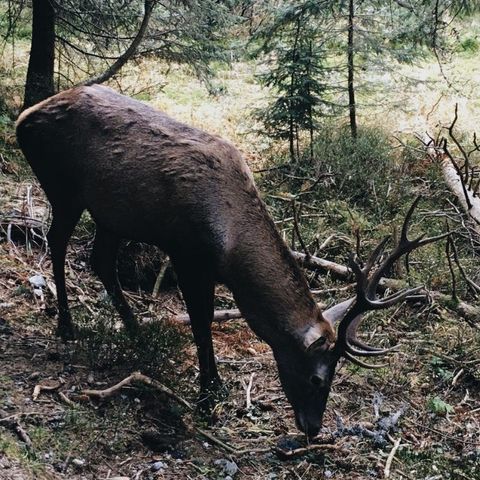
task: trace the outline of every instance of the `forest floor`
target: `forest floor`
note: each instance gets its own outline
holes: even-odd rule
[[[369,372],[345,362],[337,371],[321,434],[306,451],[296,450],[309,445],[295,427],[292,411],[279,385],[275,364],[269,348],[255,336],[241,319],[214,325],[214,342],[220,371],[230,395],[217,406],[211,424],[167,396],[140,385],[129,386],[108,400],[98,401],[82,395],[82,390],[109,388],[138,369],[138,363],[114,355],[122,347],[114,333],[100,329],[95,322],[117,316],[106,303],[101,285],[88,267],[88,242],[78,231],[72,241],[67,260],[67,282],[75,320],[79,325],[89,317],[92,336],[65,345],[54,337],[55,313],[50,262],[40,235],[25,244],[25,238],[11,231],[0,242],[0,435],[0,479],[48,479],[262,479],[358,479],[381,478],[427,480],[480,478],[480,332],[437,306],[420,312],[402,307],[381,322],[381,326],[367,326],[363,336],[386,346],[400,341],[403,347],[390,357],[388,368]],[[195,350],[188,328],[170,319],[184,307],[175,287],[154,298],[148,293],[128,292],[128,297],[142,320],[155,319],[161,336],[166,326],[186,339],[175,355],[157,361],[164,362],[164,375],[159,375],[180,396],[194,405],[198,386]],[[29,181],[17,182],[5,174],[0,181],[1,196],[9,199],[10,212],[21,213],[27,204],[31,217],[42,218],[45,204],[40,188]],[[35,291],[29,279],[36,273],[47,283],[41,292]],[[229,293],[219,288],[217,309],[229,303]],[[158,342],[151,328],[142,352]],[[390,456],[390,473],[385,471]],[[169,354],[160,348],[158,356]]]
[[[193,405],[198,391],[198,371],[194,344],[188,327],[172,322],[172,316],[185,310],[179,293],[173,286],[154,298],[150,290],[126,292],[139,318],[144,319],[148,335],[140,353],[151,355],[152,346],[159,345],[159,358],[122,357],[123,338],[116,330],[118,319],[103,295],[103,288],[88,266],[91,237],[79,230],[72,239],[67,258],[67,284],[75,322],[87,332],[83,339],[65,344],[55,338],[55,299],[51,292],[53,283],[43,232],[25,242],[25,232],[12,232],[0,230],[0,480],[55,479],[89,480],[166,479],[341,479],[480,480],[480,331],[437,305],[413,308],[403,306],[364,328],[363,337],[380,345],[402,344],[400,349],[389,357],[389,366],[373,372],[344,362],[338,368],[320,436],[309,447],[295,426],[292,412],[278,381],[275,363],[268,347],[255,336],[242,319],[214,325],[214,342],[221,375],[230,394],[218,404],[211,424],[168,397],[141,385],[130,386],[106,401],[93,400],[80,393],[85,389],[108,388],[142,367],[158,367],[163,373],[157,377]],[[272,144],[257,136],[245,112],[265,102],[265,93],[253,80],[250,68],[242,63],[219,75],[218,82],[228,93],[213,99],[199,82],[174,67],[166,78],[148,61],[139,67],[127,66],[117,88],[159,107],[181,120],[229,138],[245,152],[251,166],[256,166],[263,152],[272,150]],[[445,72],[460,87],[453,92],[442,79],[436,63],[427,68],[408,66],[409,78],[399,91],[399,80],[390,74],[375,80],[383,85],[383,94],[359,96],[363,124],[380,124],[393,134],[431,131],[451,122],[455,103],[459,103],[459,128],[468,132],[480,122],[478,59],[471,56]],[[16,170],[13,163],[0,164],[0,213],[37,219],[46,229],[45,200],[35,181]],[[228,291],[217,289],[217,308],[233,306]],[[183,338],[177,348],[162,344],[162,333]],[[47,284],[37,293],[29,279],[38,274]],[[106,328],[95,325],[111,320],[115,326]],[[407,69],[395,72],[404,80]]]

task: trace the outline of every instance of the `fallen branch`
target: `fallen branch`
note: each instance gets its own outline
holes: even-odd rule
[[[241,310],[235,309],[228,310],[218,310],[214,312],[214,316],[213,321],[220,322],[235,319],[243,318],[243,316],[240,311]],[[174,321],[185,324],[190,324],[190,318],[188,314],[180,314],[173,317]]]
[[[476,196],[472,190],[465,184],[460,171],[453,162],[453,157],[448,153],[441,161],[441,165],[445,182],[450,190],[458,200],[460,204],[471,220],[473,220],[475,231],[480,234],[480,197]]]
[[[349,280],[353,279],[351,270],[346,266],[314,256],[308,256],[302,252],[290,251],[295,259],[305,268],[317,271],[322,271],[332,273],[335,278],[342,280]],[[243,318],[239,309],[229,309],[227,310],[219,310],[215,311],[213,321],[219,322]],[[382,278],[379,283],[380,288],[384,290],[389,289],[396,291],[405,287],[405,282],[396,279]],[[180,323],[190,324],[190,318],[188,314],[178,314],[172,319]],[[326,306],[323,304],[318,304],[322,307]]]
[[[290,460],[294,458],[297,458],[316,451],[328,450],[332,451],[333,450],[343,450],[343,445],[325,444],[312,444],[307,446],[291,450],[283,450],[282,448],[278,447],[275,448],[275,452],[281,460]]]
[[[432,291],[428,293],[432,300],[436,302],[443,307],[448,309],[454,312],[459,316],[465,319],[469,325],[479,330],[480,326],[479,322],[480,316],[480,308],[469,304],[460,300],[456,301],[457,302],[453,301],[451,296],[442,293],[437,291]]]
[[[300,264],[303,267],[310,270],[326,272],[331,274],[333,278],[350,281],[353,279],[353,273],[348,267],[328,260],[313,256],[308,257],[303,253],[295,251],[291,251],[292,255]],[[382,278],[379,283],[380,290],[384,290],[389,289],[395,291],[405,288],[406,284],[404,281],[390,278]]]
[[[11,416],[0,418],[0,425],[3,425],[13,431],[25,445],[29,451],[32,447],[32,442],[27,432],[20,423],[18,419],[18,415]]]
[[[389,478],[390,476],[391,465],[393,461],[395,455],[400,445],[401,440],[400,436],[395,442],[393,447],[390,452],[387,459],[384,470],[384,478]]]
[[[151,387],[160,392],[165,394],[187,408],[190,412],[194,412],[194,407],[188,402],[163,384],[139,372],[134,372],[128,377],[127,377],[113,386],[103,390],[92,390],[86,389],[81,392],[82,395],[97,398],[102,400],[113,396],[119,393],[123,387],[136,383],[142,383]],[[191,429],[209,440],[229,453],[238,455],[252,452],[249,450],[240,450],[237,448],[231,446],[215,437],[208,432],[195,426]],[[271,449],[261,449],[257,453],[268,451]]]
[[[54,391],[60,388],[61,384],[60,382],[56,382],[52,385],[41,384],[37,384],[34,388],[32,396],[32,401],[36,401],[41,393],[42,392],[44,391],[49,392]]]
[[[203,436],[208,439],[213,443],[219,446],[223,449],[232,454],[234,454],[238,452],[239,451],[235,448],[225,443],[204,430],[194,426],[194,430]]]
[[[480,308],[471,305],[460,300],[456,302],[452,300],[451,296],[437,291],[428,291],[424,294],[415,296],[411,298],[407,298],[407,301],[422,301],[426,302],[430,299],[436,302],[443,307],[451,310],[464,319],[472,326],[476,328],[476,324],[480,316]],[[314,256],[307,257],[304,253],[292,251],[292,255],[298,260],[301,266],[310,270],[327,272],[331,273],[334,277],[340,280],[351,280],[351,272],[349,268],[343,265]],[[382,291],[388,290],[392,293],[402,290],[407,286],[406,282],[400,279],[382,278],[379,282],[379,290]],[[219,322],[243,318],[241,312],[237,309],[231,309],[227,310],[219,310],[215,311],[213,321]],[[188,314],[180,314],[173,317],[174,321],[186,324],[190,324],[190,319]],[[325,304],[319,303],[320,308],[325,308]]]
[[[103,400],[119,393],[122,388],[137,382],[142,383],[153,388],[158,391],[165,394],[179,403],[192,412],[195,408],[188,402],[163,384],[139,372],[134,372],[133,374],[109,388],[102,390],[91,390],[87,389],[80,392],[85,395]]]

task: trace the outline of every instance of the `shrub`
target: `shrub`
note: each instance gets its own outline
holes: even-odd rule
[[[475,38],[469,37],[461,41],[460,46],[461,51],[462,51],[469,54],[474,54],[478,52],[480,48],[480,46],[479,41]]]
[[[115,326],[113,311],[102,314],[92,322],[85,318],[76,320],[79,327],[79,347],[77,354],[85,358],[90,368],[97,370],[111,369],[124,370],[128,373],[138,370],[148,375],[168,380],[169,373],[172,369],[172,364],[180,359],[187,340],[186,335],[172,324],[167,322],[159,322],[142,324],[135,336],[130,337],[122,327],[119,331]]]
[[[382,130],[375,128],[364,128],[359,131],[357,139],[353,140],[347,127],[339,128],[328,126],[318,134],[314,147],[314,169],[317,174],[324,172],[331,172],[336,197],[364,207],[370,207],[381,199],[385,198],[390,187],[395,168],[395,164],[392,159],[391,145],[388,137]]]

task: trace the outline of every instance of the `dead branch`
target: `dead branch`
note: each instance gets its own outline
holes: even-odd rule
[[[328,260],[313,256],[306,257],[308,256],[303,253],[295,251],[291,251],[294,258],[305,268],[314,270],[325,271],[331,273],[334,278],[345,280],[351,280],[353,277],[351,270],[347,267]]]
[[[454,262],[455,262],[462,276],[466,282],[470,290],[475,297],[480,293],[480,288],[467,274],[460,262],[458,252],[454,241],[452,237],[449,237],[449,241],[452,249]]]
[[[35,401],[37,400],[42,391],[48,391],[46,392],[54,391],[61,387],[61,383],[59,382],[54,382],[54,384],[52,385],[41,384],[37,384],[34,388],[32,396],[32,400]]]
[[[307,446],[288,451],[278,447],[275,448],[275,452],[280,460],[289,460],[300,457],[312,452],[326,450],[332,451],[336,451],[343,450],[343,445],[325,444],[312,444]]]
[[[450,250],[451,250],[451,244],[452,240],[451,236],[447,238],[445,251],[451,277],[452,283],[452,299],[455,301],[459,300],[458,299],[457,295],[456,282],[456,278],[455,273],[452,262]]]
[[[14,415],[12,416],[5,416],[2,418],[0,418],[0,425],[3,425],[13,431],[25,445],[29,451],[32,447],[32,442],[28,434],[21,424],[18,419],[18,415]]]
[[[307,258],[306,255],[300,252],[291,251],[292,255],[297,259],[301,266],[310,270],[326,272],[331,274],[335,279],[351,281],[353,278],[353,273],[348,267],[328,260],[313,256]],[[395,290],[399,290],[405,287],[405,282],[401,280],[388,278],[382,278],[379,283],[379,289],[384,290],[388,289]]]
[[[154,285],[152,293],[152,297],[157,298],[158,298],[159,294],[160,287],[163,280],[168,267],[170,265],[170,261],[169,257],[166,257],[162,262],[159,272]]]
[[[213,321],[220,322],[235,319],[243,318],[243,316],[240,311],[241,310],[235,309],[228,310],[218,310],[214,312],[214,316]],[[185,324],[190,324],[190,318],[188,314],[180,314],[173,317],[174,321]]]
[[[470,172],[469,163],[469,156],[465,150],[462,145],[454,135],[454,127],[457,121],[458,117],[458,103],[455,103],[454,118],[451,124],[448,128],[449,135],[463,156],[464,162],[463,168],[464,170],[463,178],[464,184],[468,184],[469,176]],[[446,149],[446,141],[445,143],[445,151]],[[467,200],[468,202],[468,197]]]
[[[452,296],[436,291],[427,291],[423,294],[413,296],[405,300],[416,302],[421,301],[426,302],[433,300],[442,306],[454,311],[458,315],[463,318],[474,328],[479,328],[477,324],[480,317],[480,308],[471,305],[461,300],[452,303]],[[352,274],[349,268],[343,265],[311,255],[308,259],[306,255],[300,252],[292,251],[292,255],[298,260],[301,266],[311,270],[331,273],[336,278],[342,280],[351,280]],[[379,282],[379,290],[384,291],[388,290],[392,292],[400,291],[406,287],[405,281],[398,279],[387,278],[383,277]],[[219,322],[243,318],[241,312],[237,309],[232,309],[228,310],[219,310],[214,312],[214,321]],[[174,321],[186,324],[191,323],[188,314],[180,314],[173,317]],[[325,307],[324,303],[319,303],[320,309]]]
[[[301,234],[298,222],[298,214],[295,202],[295,197],[292,201],[293,220],[294,224],[294,231],[306,256],[307,260],[310,256],[310,254]],[[293,240],[292,242],[292,248],[293,246]]]
[[[194,430],[209,440],[213,443],[219,446],[223,449],[227,451],[232,454],[238,453],[238,450],[215,437],[208,432],[204,430],[194,426]]]
[[[445,156],[441,163],[444,176],[447,185],[459,200],[467,214],[468,213],[477,224],[480,223],[476,206],[474,207],[474,198],[472,192],[469,191],[467,177],[462,173],[461,169],[457,164],[453,156],[448,149],[446,138],[443,143],[444,143],[442,148],[445,154]]]
[[[389,478],[390,476],[391,465],[393,461],[395,455],[399,447],[400,447],[401,437],[399,437],[395,442],[393,447],[390,452],[387,459],[384,470],[384,478]]]
[[[192,412],[194,411],[194,407],[188,402],[163,384],[139,372],[134,372],[133,374],[109,388],[102,390],[92,390],[86,389],[81,392],[81,395],[97,398],[102,400],[113,396],[119,393],[123,387],[137,383],[142,383],[160,392],[165,394]],[[251,450],[241,450],[231,446],[210,434],[210,433],[193,425],[192,429],[229,453],[239,455],[247,453],[251,453]],[[257,453],[263,453],[271,449],[260,449]]]
[[[91,390],[87,389],[80,392],[85,395],[103,400],[119,393],[123,387],[136,383],[142,383],[168,396],[191,411],[195,408],[188,402],[170,389],[158,381],[151,378],[138,372],[135,372],[112,387],[102,390]]]

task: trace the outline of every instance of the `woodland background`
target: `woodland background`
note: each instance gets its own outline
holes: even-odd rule
[[[354,479],[480,479],[480,212],[477,205],[480,180],[480,153],[475,131],[480,123],[480,5],[474,0],[375,0],[315,1],[247,0],[80,0],[0,0],[0,479],[151,479],[155,478]],[[209,425],[182,404],[150,387],[134,384],[106,401],[96,401],[81,393],[86,388],[107,388],[138,370],[156,379],[192,404],[196,401],[198,372],[192,335],[179,316],[185,311],[167,258],[153,247],[125,241],[119,263],[122,284],[144,327],[133,341],[119,329],[119,320],[88,262],[94,231],[93,221],[85,214],[76,230],[67,257],[67,284],[80,339],[65,345],[53,338],[56,307],[46,236],[50,219],[49,205],[16,144],[14,122],[21,110],[52,94],[81,83],[104,83],[190,124],[231,140],[244,154],[268,208],[289,246],[297,252],[316,298],[326,305],[351,296],[355,286],[346,262],[351,251],[365,257],[386,234],[396,239],[406,211],[418,195],[423,197],[412,224],[413,233],[431,235],[451,231],[449,238],[424,247],[391,271],[392,285],[424,285],[423,294],[390,311],[374,313],[364,322],[362,336],[380,346],[401,345],[381,370],[366,370],[346,362],[338,369],[325,418],[322,447],[309,448],[294,426],[292,413],[280,388],[269,348],[255,337],[241,318],[215,324],[214,341],[221,373],[231,394],[215,409],[215,424]],[[216,309],[236,308],[229,291],[219,286],[216,298]],[[284,453],[306,447],[290,457]]]

